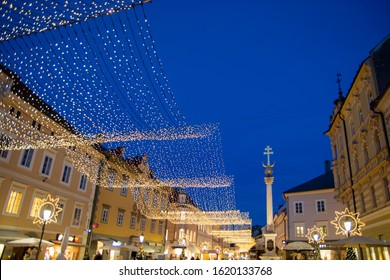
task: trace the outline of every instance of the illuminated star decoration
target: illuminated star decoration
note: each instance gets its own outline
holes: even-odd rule
[[[33,224],[42,224],[46,223],[57,222],[57,219],[58,213],[62,211],[62,208],[58,205],[59,198],[53,199],[49,193],[46,198],[40,199],[41,200],[41,204],[38,208],[37,214],[34,219]],[[51,210],[51,214],[49,218],[45,221],[44,218],[38,213],[41,213],[44,208],[50,208]]]
[[[361,222],[359,217],[359,213],[355,213],[351,212],[346,208],[343,212],[335,211],[336,216],[334,220],[330,222],[336,227],[336,234],[342,234],[346,236],[348,236],[348,231],[345,227],[344,222],[346,221],[350,221],[352,222],[352,226],[350,230],[349,231],[349,235],[352,236],[357,235],[362,236],[361,229],[364,225],[365,227],[365,223]]]
[[[326,233],[324,233],[322,228],[320,228],[315,225],[314,226],[314,227],[308,229],[308,232],[306,236],[308,238],[308,242],[311,243],[324,243],[324,238],[326,235]],[[314,237],[317,233],[318,237],[318,240],[316,241]]]

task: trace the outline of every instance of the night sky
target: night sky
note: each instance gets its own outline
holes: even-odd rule
[[[144,6],[163,66],[178,104],[189,123],[220,123],[226,173],[234,176],[237,207],[241,212],[249,212],[254,224],[265,224],[266,216],[264,172],[262,161],[267,162],[263,152],[267,144],[273,148],[275,160],[273,194],[274,212],[284,201],[281,193],[324,173],[324,160],[331,160],[330,141],[324,133],[328,128],[330,116],[337,93],[336,72],[342,73],[341,88],[346,94],[361,63],[369,53],[390,31],[389,2],[385,1],[227,1],[155,1]]]
[[[324,161],[332,159],[329,139],[324,133],[328,128],[334,100],[338,97],[337,72],[342,74],[341,88],[346,94],[361,63],[367,58],[371,49],[390,33],[390,4],[386,1],[254,1],[169,1],[155,0],[142,6],[149,21],[143,21],[142,9],[136,7],[142,24],[134,18],[137,13],[129,10],[87,20],[79,23],[0,42],[0,62],[17,73],[28,86],[85,134],[126,130],[168,128],[171,124],[180,125],[185,122],[191,125],[220,124],[220,132],[206,149],[194,140],[173,142],[164,146],[162,156],[149,159],[159,164],[158,175],[210,176],[229,175],[234,177],[236,209],[249,213],[254,225],[264,225],[266,218],[264,171],[261,163],[267,161],[263,153],[266,146],[272,146],[274,154],[271,160],[275,161],[273,193],[274,211],[284,202],[282,192],[323,174],[325,170]],[[152,72],[146,64],[150,62],[158,66],[162,60],[164,78],[158,81],[141,73]],[[167,155],[180,155],[188,161],[171,168],[163,162]],[[44,6],[45,19],[52,13],[59,15],[55,9],[47,9],[48,1],[41,1],[41,6],[29,6],[38,15]],[[20,20],[6,17],[0,23],[2,30],[8,32]],[[83,1],[80,11],[90,13],[90,1]],[[224,202],[221,196],[210,190],[210,200],[218,199],[218,203]],[[24,16],[5,4],[4,12],[12,12],[17,16]],[[128,151],[139,152],[142,147],[138,146]],[[158,144],[148,147],[157,151]],[[27,2],[13,1],[17,6]],[[140,48],[145,42],[154,44]],[[176,164],[180,156],[170,161]]]

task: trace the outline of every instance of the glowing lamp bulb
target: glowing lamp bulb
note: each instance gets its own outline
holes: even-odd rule
[[[352,228],[352,221],[345,221],[344,224],[344,226],[347,232],[349,232]]]
[[[50,219],[52,212],[50,209],[45,209],[43,212],[43,219],[46,221]]]

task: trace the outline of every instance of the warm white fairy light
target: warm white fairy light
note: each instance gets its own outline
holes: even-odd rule
[[[86,3],[81,1],[60,3],[45,0],[20,2],[4,0],[0,8],[8,22],[0,27],[0,63],[19,74],[21,78],[11,77],[20,84],[24,83],[30,88],[17,86],[15,94],[5,94],[6,103],[0,103],[0,128],[6,141],[1,141],[0,149],[19,149],[64,148],[68,159],[92,182],[103,187],[121,187],[125,185],[130,189],[141,212],[150,218],[169,219],[175,223],[201,223],[213,225],[251,225],[249,215],[235,211],[235,197],[232,177],[225,175],[220,133],[217,125],[201,125],[189,126],[179,110],[162,68],[162,63],[156,52],[155,43],[151,35],[149,22],[144,13],[137,13],[132,4],[144,2],[107,1],[103,4],[96,1]],[[195,206],[184,210],[182,206],[168,203],[174,187],[186,188]],[[148,171],[136,172],[133,165],[124,159],[141,154],[148,154],[150,168],[154,171],[153,176]],[[30,119],[10,114],[10,105],[22,106],[27,116],[37,116],[36,122],[42,125],[42,130],[32,127]],[[121,146],[126,147],[124,158],[113,155],[109,158],[100,149],[114,149]],[[38,116],[36,112],[45,112]],[[114,174],[110,173],[112,169],[116,170]]]

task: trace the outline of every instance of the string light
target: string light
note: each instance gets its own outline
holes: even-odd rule
[[[12,150],[29,149],[64,149],[67,157],[79,171],[86,175],[90,181],[103,187],[126,187],[130,189],[140,211],[149,218],[168,219],[175,223],[185,223],[219,225],[251,225],[249,214],[236,211],[233,177],[225,175],[220,131],[217,124],[188,125],[180,111],[163,70],[142,4],[150,1],[104,1],[79,1],[62,3],[47,0],[31,1],[2,0],[0,9],[6,21],[0,23],[0,56],[1,68],[13,80],[13,94],[4,94],[4,102],[0,102],[1,133],[0,149]],[[185,189],[193,201],[193,205],[184,207],[168,201],[178,187]],[[131,160],[142,154],[148,154],[147,169],[139,171]],[[12,106],[23,107],[27,116],[34,116],[34,120],[24,116],[20,118],[10,113]],[[119,156],[111,151],[124,146],[124,154]],[[143,8],[140,15],[134,7],[139,5]],[[42,127],[31,126],[35,121]]]

